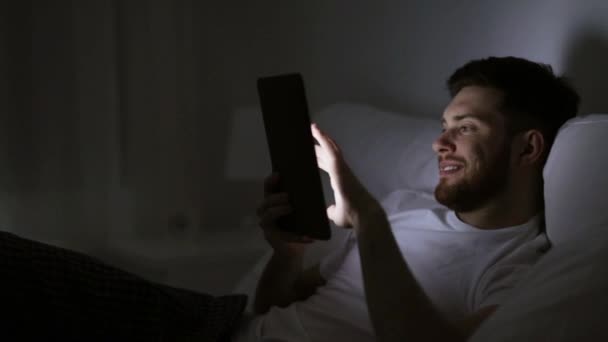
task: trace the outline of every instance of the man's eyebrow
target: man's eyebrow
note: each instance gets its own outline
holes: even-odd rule
[[[466,114],[461,114],[453,116],[453,121],[457,122],[467,118],[471,118],[485,123],[489,123],[489,120],[485,117],[480,115],[468,113],[464,113]],[[443,117],[441,121],[442,125],[446,124],[446,121]]]

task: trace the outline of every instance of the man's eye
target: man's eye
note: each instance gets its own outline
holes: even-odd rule
[[[468,125],[464,125],[459,127],[459,131],[462,133],[468,133],[473,131],[474,129],[473,127]]]

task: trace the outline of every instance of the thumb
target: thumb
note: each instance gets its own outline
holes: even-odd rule
[[[329,219],[335,222],[336,210],[336,206],[334,203],[327,208],[327,215]]]

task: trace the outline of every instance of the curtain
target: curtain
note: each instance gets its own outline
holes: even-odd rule
[[[222,101],[206,76],[212,63],[204,52],[205,22],[194,19],[204,11],[194,0],[108,1],[83,1],[71,0],[39,1],[2,2],[0,10],[0,228],[43,241],[58,241],[82,249],[100,248],[110,240],[131,235],[143,238],[196,231],[204,223],[205,192],[218,172],[208,166],[220,162],[221,151],[214,153],[214,139],[207,134],[210,129],[220,130],[228,125],[222,117]]]

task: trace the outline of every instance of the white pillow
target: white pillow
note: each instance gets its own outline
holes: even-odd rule
[[[590,229],[595,229],[608,223],[608,207],[606,199],[608,191],[608,153],[605,148],[608,137],[608,114],[594,114],[570,120],[562,127],[551,150],[544,172],[545,186],[544,190],[547,233],[553,244],[561,244],[582,235],[587,235]],[[608,234],[607,228],[604,234]]]
[[[516,287],[513,294],[508,297],[506,301],[478,330],[469,341],[474,342],[547,341],[555,342],[576,341],[608,341],[608,330],[605,326],[608,315],[608,297],[606,293],[608,286],[608,268],[606,264],[608,258],[607,239],[584,238],[574,243],[561,245],[549,251],[521,282]]]
[[[423,118],[379,110],[371,106],[343,103],[339,103],[328,107],[313,118],[340,146],[347,161],[358,177],[376,198],[380,200],[394,190],[405,189],[432,194],[438,181],[437,158],[432,149],[432,142],[440,135],[441,126],[438,118]]]
[[[608,314],[608,213],[604,198],[608,190],[608,178],[605,171],[608,166],[608,153],[602,150],[608,133],[608,115],[596,115],[572,119],[563,126],[557,137],[544,170],[547,233],[554,246],[516,287],[513,293],[488,321],[483,324],[470,341],[476,342],[487,341],[608,341],[608,331],[605,327],[605,318]]]

